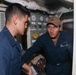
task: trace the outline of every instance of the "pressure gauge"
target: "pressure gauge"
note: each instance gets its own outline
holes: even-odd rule
[[[46,23],[48,21],[48,17],[46,17],[45,19]]]
[[[43,16],[40,16],[40,21],[43,21]]]
[[[31,21],[36,21],[36,16],[34,15],[32,15],[31,19],[33,20]]]

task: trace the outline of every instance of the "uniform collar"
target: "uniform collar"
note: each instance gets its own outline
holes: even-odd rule
[[[3,31],[7,38],[7,40],[8,38],[10,43],[13,47],[16,43],[16,42],[14,38],[11,34],[9,30],[8,30],[6,26],[5,26],[2,31]]]
[[[61,46],[59,45],[65,41],[65,38],[63,38],[63,31],[61,31],[57,42],[56,46]],[[48,32],[45,34],[47,34],[49,38],[47,39],[48,41],[50,44],[55,46]],[[49,42],[49,41],[50,41],[51,42]]]

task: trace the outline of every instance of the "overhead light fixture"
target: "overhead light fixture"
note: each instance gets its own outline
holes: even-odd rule
[[[72,3],[75,1],[73,0],[64,0]]]

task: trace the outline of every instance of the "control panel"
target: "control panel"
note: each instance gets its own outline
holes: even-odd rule
[[[39,12],[31,12],[31,15],[29,19],[30,23],[30,25],[28,29],[27,36],[27,47],[29,47],[35,42],[37,38],[46,32],[46,26],[48,19],[48,14],[43,13]]]

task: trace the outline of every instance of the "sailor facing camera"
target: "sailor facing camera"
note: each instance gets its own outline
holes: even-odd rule
[[[60,19],[58,17],[54,16],[55,17],[50,17],[48,22],[47,25],[47,32],[39,37],[37,39],[35,43],[30,48],[26,50],[25,54],[23,55],[23,59],[22,63],[24,63],[28,61],[31,57],[33,54],[42,49],[43,49],[44,53],[45,53],[46,63],[46,75],[70,75],[70,66],[68,62],[67,62],[69,57],[69,60],[70,58],[72,62],[73,47],[73,41],[72,37],[69,33],[62,31],[62,28]]]

